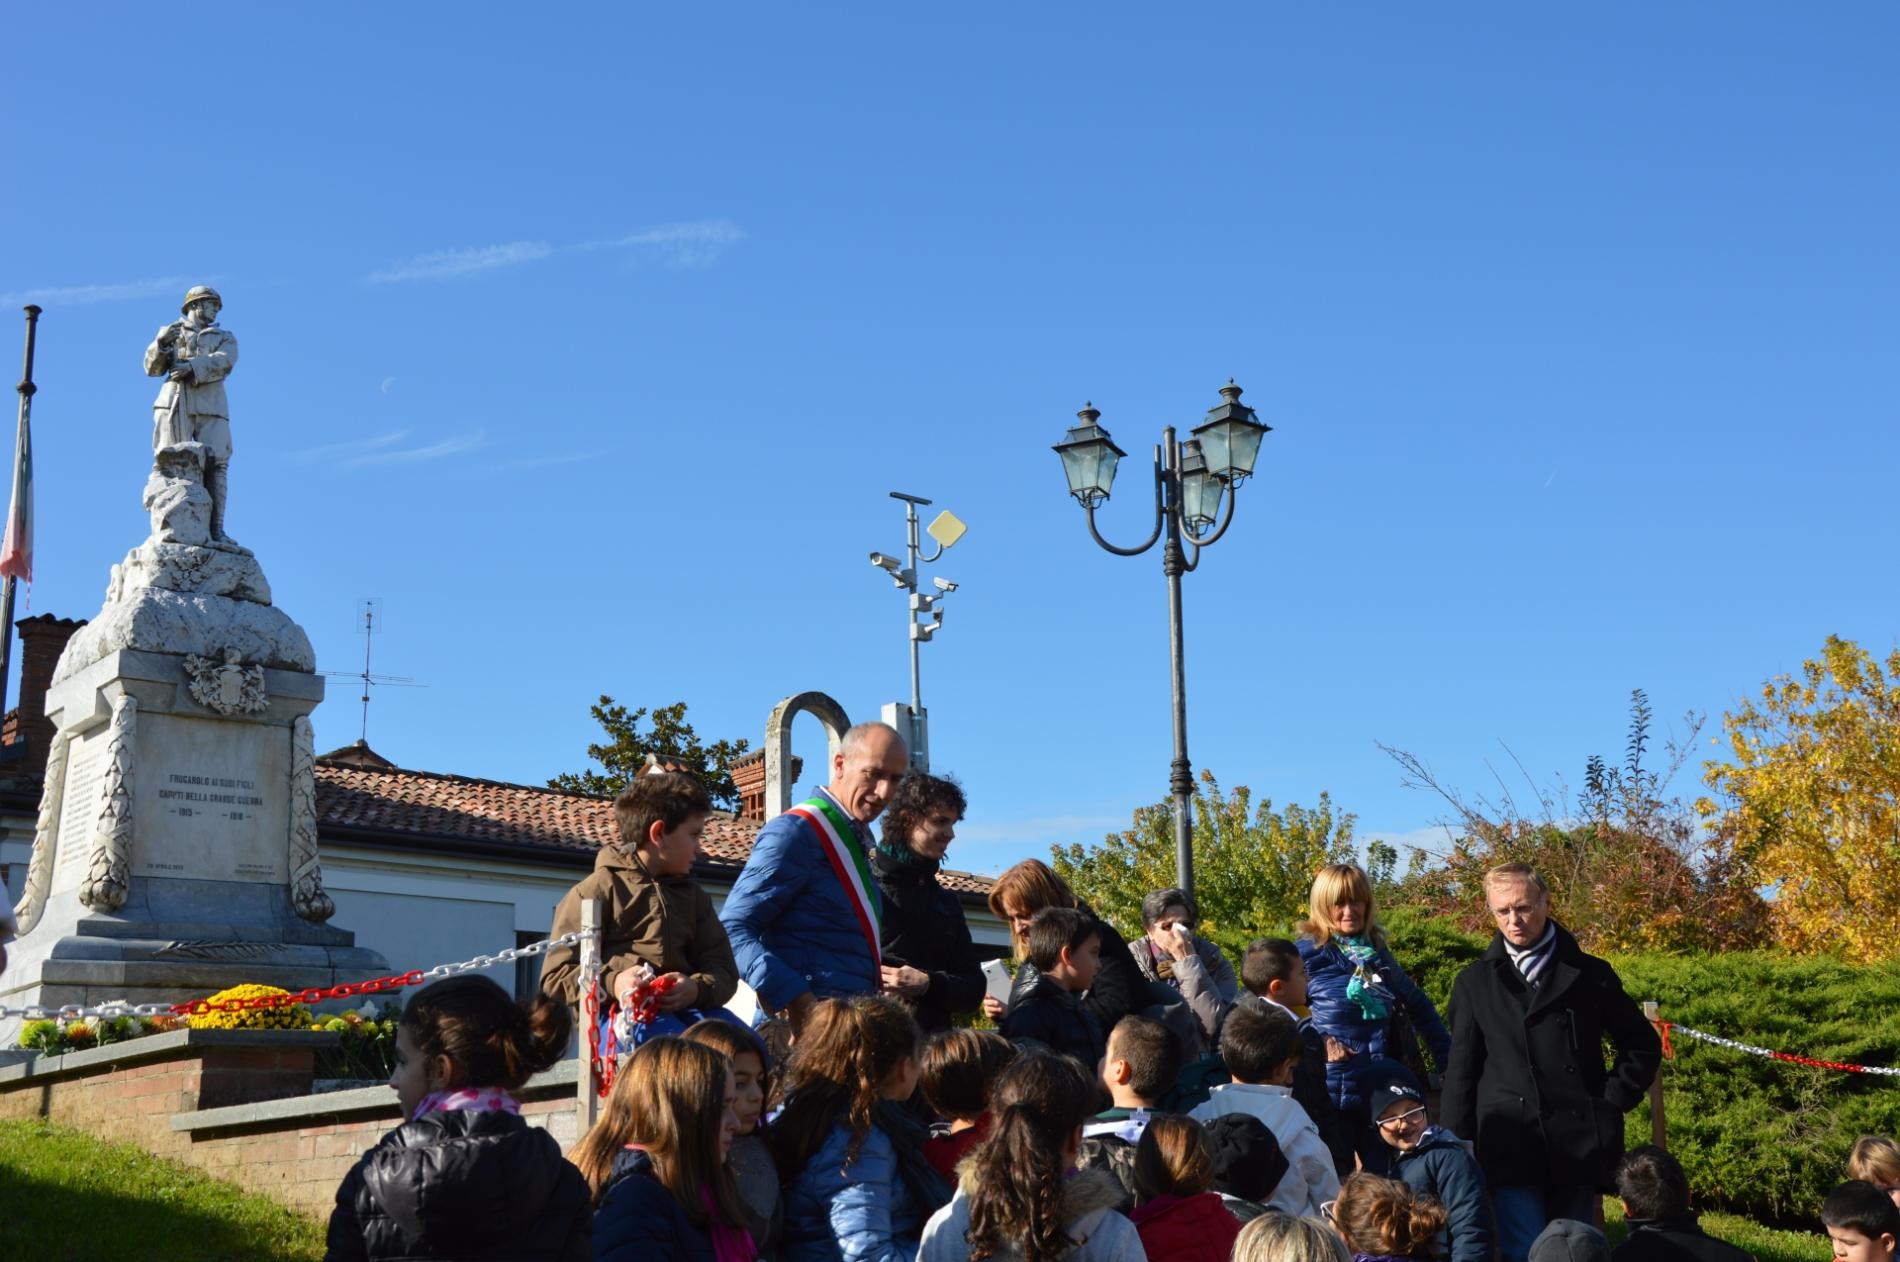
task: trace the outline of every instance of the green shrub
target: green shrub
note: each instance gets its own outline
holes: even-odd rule
[[[1671,1037],[1675,1055],[1662,1069],[1669,1149],[1683,1162],[1699,1205],[1728,1210],[1761,1221],[1809,1228],[1827,1191],[1841,1180],[1847,1154],[1857,1136],[1900,1133],[1900,1083],[1891,1077],[1808,1068],[1712,1046],[1677,1033]],[[1900,964],[1865,966],[1755,952],[1703,956],[1621,955],[1610,957],[1633,1000],[1659,1000],[1663,1019],[1742,1042],[1830,1061],[1882,1066],[1900,1063]],[[1443,1010],[1457,972],[1481,954],[1487,939],[1462,933],[1444,921],[1401,908],[1383,916],[1397,959]],[[1628,1115],[1626,1138],[1631,1146],[1651,1141],[1648,1110],[1640,1107]]]

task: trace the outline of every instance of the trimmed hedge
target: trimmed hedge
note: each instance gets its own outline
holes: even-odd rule
[[[1825,1193],[1842,1180],[1847,1151],[1861,1134],[1900,1134],[1900,1079],[1804,1067],[1716,1047],[1677,1033],[1662,1071],[1669,1149],[1684,1164],[1699,1206],[1729,1210],[1763,1222],[1812,1227]],[[1756,951],[1706,956],[1619,955],[1610,957],[1633,1000],[1659,1000],[1663,1019],[1752,1044],[1831,1061],[1890,1067],[1900,1061],[1900,963],[1867,967]],[[1442,1007],[1458,971],[1481,954],[1488,940],[1461,933],[1444,922],[1401,910],[1382,914],[1400,964]],[[1632,1146],[1650,1141],[1649,1111],[1640,1107],[1627,1116],[1627,1142]]]

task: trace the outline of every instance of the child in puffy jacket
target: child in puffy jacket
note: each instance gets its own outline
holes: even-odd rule
[[[818,1001],[795,1045],[786,1073],[785,1106],[770,1128],[768,1142],[785,1180],[782,1262],[914,1262],[924,1221],[949,1198],[949,1189],[925,1157],[926,1128],[904,1104],[915,1092],[919,1078],[920,1032],[906,1005],[891,996]]]
[[[1073,1059],[1041,1048],[1024,1049],[998,1076],[992,1097],[993,1126],[990,1134],[959,1167],[959,1185],[954,1199],[933,1216],[924,1231],[920,1262],[967,1262],[977,1254],[992,1262],[1147,1262],[1138,1231],[1116,1208],[1125,1193],[1113,1174],[1103,1169],[1074,1170],[1084,1123],[1093,1112],[1098,1087],[1095,1078]]]
[[[1240,1222],[1212,1189],[1216,1159],[1201,1123],[1178,1114],[1155,1117],[1144,1130],[1135,1152],[1134,1173],[1139,1204],[1131,1216],[1148,1256],[1183,1262],[1228,1262],[1241,1228]]]
[[[566,1006],[543,997],[524,1009],[488,977],[460,976],[429,984],[410,1000],[399,1021],[396,1041],[397,1063],[391,1078],[405,1121],[369,1150],[347,1174],[338,1190],[327,1233],[326,1262],[433,1257],[520,1262],[586,1262],[593,1220],[586,1184],[547,1131],[524,1122],[512,1092],[565,1055],[572,1022]]]
[[[598,1262],[643,1262],[654,1257],[693,1262],[754,1262],[757,1247],[744,1225],[745,1213],[726,1160],[736,1129],[734,1075],[725,1055],[700,1043],[663,1035],[645,1042],[622,1067],[605,1114],[576,1148],[573,1159],[593,1190],[599,1208],[594,1223],[593,1257]]]

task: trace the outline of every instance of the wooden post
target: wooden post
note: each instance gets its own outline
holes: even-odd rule
[[[1652,1139],[1654,1146],[1667,1150],[1666,1122],[1660,1062],[1656,1075],[1649,1087]],[[1643,1003],[1644,1015],[1661,1032],[1659,1001],[1650,1000]]]
[[[602,902],[598,898],[583,900],[581,907],[581,928],[586,935],[579,944],[578,1009],[584,1022],[598,1020],[588,1014],[587,997],[593,993],[601,968],[600,937]],[[576,1143],[591,1130],[598,1116],[599,1095],[589,1059],[595,1030],[580,1030],[576,1079]]]

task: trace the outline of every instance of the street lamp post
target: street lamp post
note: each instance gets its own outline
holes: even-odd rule
[[[890,497],[905,502],[907,536],[906,555],[904,561],[873,550],[869,555],[870,562],[890,575],[897,589],[907,592],[911,695],[908,706],[898,701],[883,706],[882,719],[905,736],[912,771],[929,772],[928,716],[921,699],[919,644],[930,641],[943,622],[943,601],[959,585],[942,577],[933,578],[934,596],[920,593],[918,582],[921,565],[935,562],[966,533],[966,525],[948,510],[939,513],[926,530],[938,547],[928,555],[922,555],[918,506],[929,506],[932,500],[893,490]]]
[[[1224,402],[1211,410],[1186,443],[1177,442],[1175,428],[1166,426],[1154,457],[1155,519],[1149,539],[1134,548],[1113,545],[1100,534],[1095,521],[1096,509],[1108,500],[1119,459],[1126,455],[1097,423],[1101,413],[1090,404],[1078,413],[1078,422],[1053,449],[1061,458],[1072,496],[1085,508],[1090,535],[1104,549],[1119,556],[1137,556],[1162,542],[1162,568],[1168,584],[1174,753],[1170,776],[1177,855],[1177,884],[1193,893],[1192,818],[1192,776],[1187,750],[1181,576],[1197,568],[1201,550],[1219,541],[1231,523],[1238,486],[1252,475],[1263,437],[1271,430],[1239,401],[1242,391],[1231,379],[1220,391]]]

